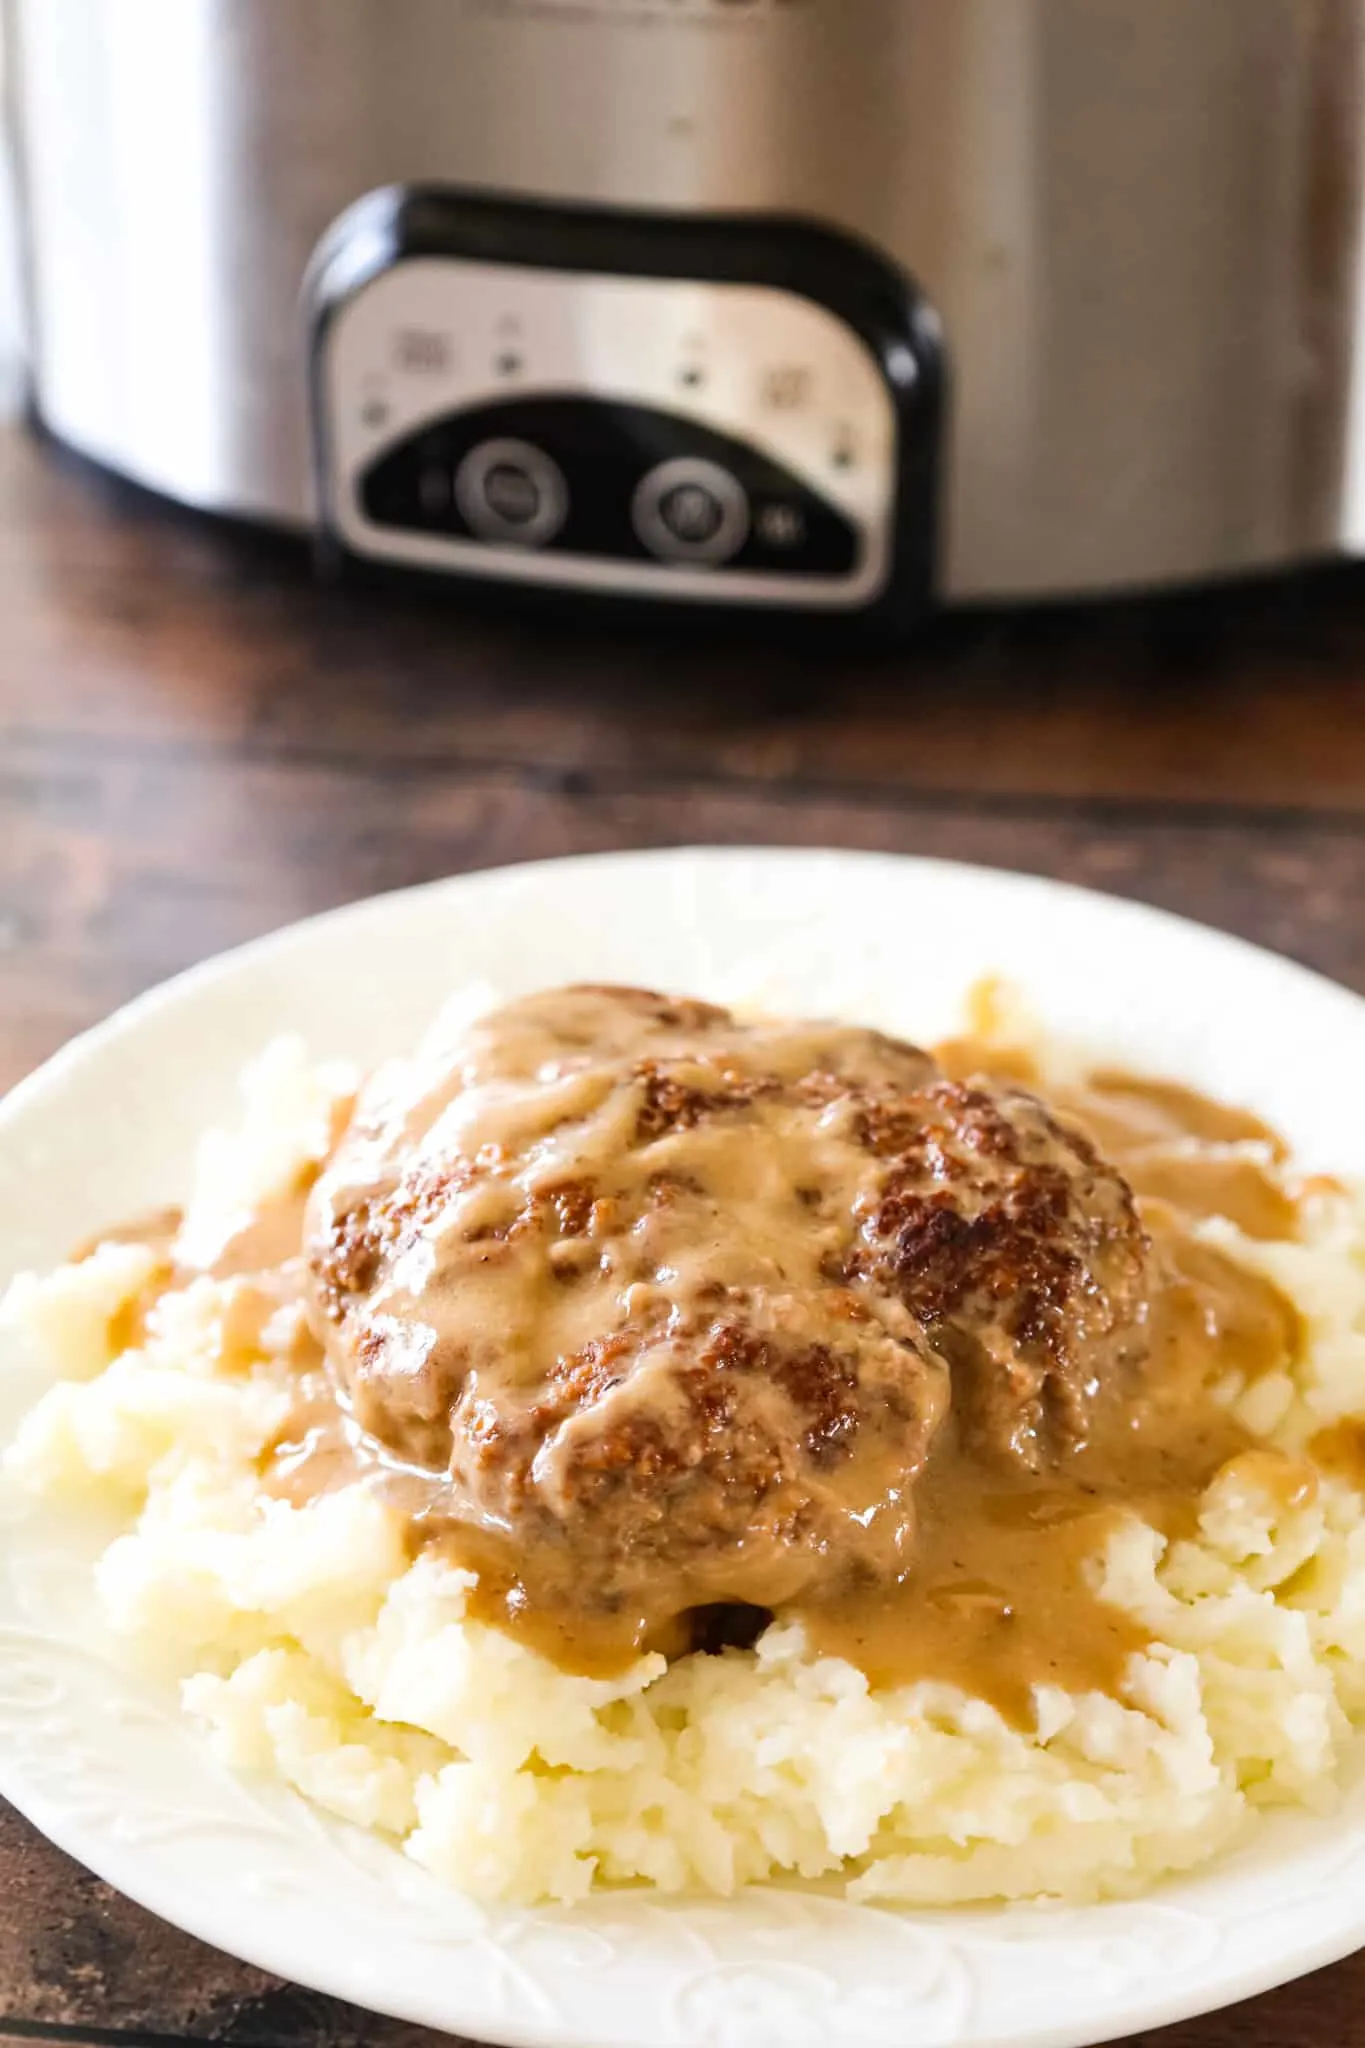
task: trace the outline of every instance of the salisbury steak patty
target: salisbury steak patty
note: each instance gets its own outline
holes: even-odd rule
[[[565,1580],[583,1608],[634,1609],[659,1622],[698,1602],[741,1601],[771,1607],[849,1575],[896,1577],[914,1545],[913,1484],[950,1409],[983,1455],[1037,1469],[1081,1443],[1095,1386],[1137,1346],[1147,1250],[1125,1182],[1027,1093],[948,1082],[925,1052],[868,1031],[814,1024],[742,1024],[721,1009],[632,989],[573,987],[510,1004],[435,1053],[376,1077],[310,1202],[308,1248],[314,1322],[361,1425],[401,1459],[447,1475],[450,1517],[507,1534],[529,1573]]]

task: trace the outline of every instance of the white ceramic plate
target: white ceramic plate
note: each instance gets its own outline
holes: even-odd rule
[[[397,2016],[496,2042],[564,2048],[794,2048],[798,2045],[1067,2048],[1173,2020],[1256,1992],[1365,1944],[1365,1785],[1332,1820],[1275,1817],[1242,1853],[1131,1905],[896,1914],[795,1890],[757,1890],[734,1902],[667,1902],[624,1892],[574,1909],[484,1909],[442,1889],[393,1850],[320,1816],[291,1794],[234,1780],[212,1761],[168,1695],[121,1667],[94,1611],[88,1568],[101,1535],[6,1502],[0,1552],[0,1789],[62,1847],[152,1911],[251,1963]],[[183,1192],[196,1131],[231,1112],[235,1072],[269,1035],[301,1029],[317,1052],[370,1059],[405,1046],[453,984],[485,976],[507,995],[570,979],[629,980],[724,996],[751,990],[796,1012],[836,1012],[929,1038],[950,1027],[963,989],[986,969],[1007,974],[1050,1025],[1263,1111],[1314,1166],[1365,1172],[1365,1089],[1341,1083],[1365,1069],[1365,1003],[1301,970],[1215,933],[1130,905],[1031,879],[928,862],[832,853],[712,850],[574,860],[480,875],[363,904],[282,932],[156,990],[59,1055],[0,1106],[0,1285],[14,1268],[52,1265],[86,1232]],[[0,1376],[0,1437],[38,1387],[17,1370]]]

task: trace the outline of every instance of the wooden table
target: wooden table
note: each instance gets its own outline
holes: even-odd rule
[[[953,621],[905,653],[855,652],[824,636],[613,620],[316,588],[301,550],[180,518],[94,476],[11,428],[0,428],[0,1088],[125,998],[192,961],[307,913],[382,889],[483,865],[600,848],[702,841],[820,843],[919,852],[1035,870],[1142,898],[1246,934],[1365,990],[1365,577],[1346,569],[1211,597]],[[272,1981],[167,1929],[87,1877],[11,1814],[0,1813],[0,2048],[36,2036],[76,2043],[409,2044],[433,2038]],[[1365,2048],[1365,1956],[1246,2007],[1145,2038],[1172,2048],[1250,2041],[1266,2048]]]

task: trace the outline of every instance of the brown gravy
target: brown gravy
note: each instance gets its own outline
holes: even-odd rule
[[[1082,1125],[1103,1154],[1117,1164],[1138,1196],[1159,1198],[1191,1219],[1217,1215],[1229,1218],[1246,1235],[1258,1240],[1292,1238],[1297,1234],[1298,1206],[1274,1170],[1287,1156],[1283,1140],[1254,1114],[1212,1101],[1181,1085],[1099,1068],[1077,1085],[1047,1091],[1052,1104]],[[984,1071],[1037,1089],[1041,1079],[1029,1054],[961,1039],[936,1049],[947,1071],[963,1075]]]
[[[1300,1485],[1299,1462],[1258,1447],[1210,1391],[1228,1374],[1251,1380],[1287,1362],[1300,1340],[1297,1314],[1272,1284],[1181,1233],[1177,1213],[1152,1206],[1144,1212],[1160,1253],[1161,1283],[1152,1303],[1152,1356],[1138,1396],[1119,1394],[1096,1409],[1096,1429],[1063,1470],[1034,1477],[986,1472],[953,1436],[936,1447],[918,1497],[922,1514],[912,1569],[905,1581],[803,1616],[816,1647],[857,1664],[874,1684],[925,1678],[948,1680],[991,1702],[1016,1725],[1030,1724],[1034,1683],[1118,1693],[1128,1657],[1149,1640],[1139,1622],[1095,1596],[1092,1578],[1107,1535],[1124,1516],[1136,1516],[1170,1540],[1194,1534],[1200,1496],[1217,1472],[1233,1458],[1254,1456],[1282,1474],[1291,1492]]]
[[[801,1617],[817,1650],[848,1658],[876,1685],[940,1679],[990,1701],[1016,1725],[1030,1724],[1034,1684],[1119,1692],[1127,1659],[1147,1641],[1140,1624],[1097,1598],[1092,1577],[1107,1534],[1124,1515],[1136,1515],[1171,1539],[1194,1531],[1200,1493],[1231,1458],[1254,1457],[1281,1480],[1286,1499],[1301,1497],[1303,1464],[1254,1446],[1212,1391],[1232,1378],[1248,1382],[1292,1359],[1301,1337],[1296,1310],[1271,1284],[1190,1235],[1191,1223],[1213,1214],[1228,1216],[1253,1238],[1294,1235],[1298,1209],[1275,1170],[1285,1148],[1259,1120],[1177,1086],[1102,1069],[1050,1097],[1057,1114],[1080,1126],[1133,1186],[1156,1253],[1147,1317],[1148,1355],[1139,1379],[1099,1391],[1089,1437],[1057,1468],[1033,1474],[981,1464],[951,1417],[936,1437],[916,1491],[917,1526],[910,1566],[899,1579],[844,1586],[837,1601],[773,1601],[775,1612]],[[663,1638],[630,1610],[592,1617],[528,1593],[517,1548],[495,1530],[452,1523],[439,1479],[400,1461],[357,1428],[315,1348],[302,1360],[298,1409],[261,1463],[265,1488],[298,1504],[360,1478],[382,1489],[408,1519],[413,1553],[434,1545],[479,1575],[471,1612],[539,1649],[564,1668],[598,1676],[619,1671],[644,1647],[676,1655],[708,1639],[682,1621]],[[302,1189],[221,1249],[211,1271],[237,1275],[299,1255]],[[1028,1056],[962,1039],[937,1050],[948,1075],[994,1074],[1037,1085]],[[1311,1446],[1318,1462],[1365,1476],[1365,1425],[1345,1426]],[[766,1617],[725,1614],[719,1639],[745,1640]]]
[[[1308,1445],[1309,1456],[1322,1471],[1343,1479],[1355,1488],[1365,1491],[1365,1416],[1341,1418],[1316,1433]]]
[[[111,1323],[107,1340],[114,1355],[140,1343],[145,1333],[147,1316],[160,1294],[172,1286],[175,1272],[171,1248],[183,1218],[181,1210],[168,1206],[96,1234],[78,1244],[71,1256],[77,1262],[90,1256],[103,1244],[140,1245],[152,1252],[157,1262],[146,1286],[134,1298],[124,1303]]]

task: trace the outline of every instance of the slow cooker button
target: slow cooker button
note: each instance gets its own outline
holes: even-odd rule
[[[675,486],[663,494],[658,503],[659,518],[672,537],[686,545],[704,544],[712,541],[724,522],[724,508],[719,498],[702,484],[686,483]]]
[[[542,491],[535,478],[525,470],[509,463],[498,463],[488,471],[483,482],[484,505],[498,518],[511,526],[524,527],[533,523],[540,511],[543,503]]]
[[[527,442],[496,440],[479,444],[464,457],[455,474],[455,496],[458,509],[471,530],[483,539],[529,546],[544,546],[561,530],[568,512],[568,489],[558,465],[542,450]]]
[[[678,458],[662,463],[648,473],[637,487],[632,504],[633,524],[642,543],[659,558],[670,561],[718,565],[732,558],[744,544],[750,526],[749,500],[737,479],[719,465],[702,459]]]

